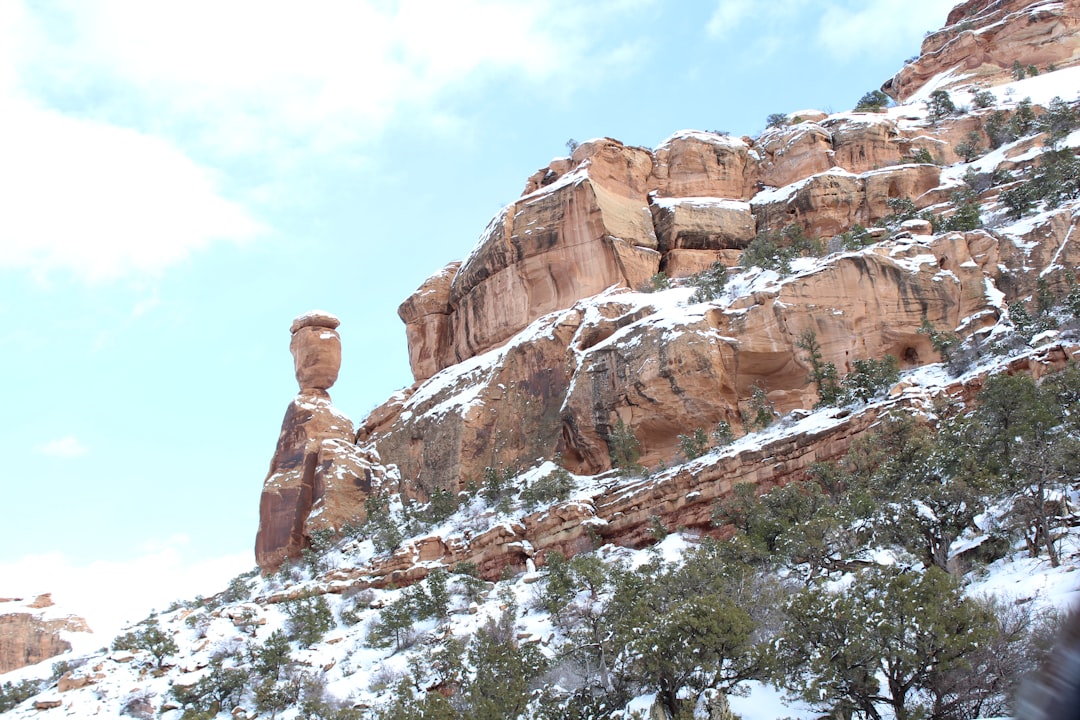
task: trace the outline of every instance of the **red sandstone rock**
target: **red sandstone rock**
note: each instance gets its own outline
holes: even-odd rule
[[[54,607],[50,594],[43,594],[26,603],[16,599],[0,601],[0,674],[40,662],[71,650],[71,644],[63,636],[67,633],[92,633],[84,618],[72,615],[61,615],[55,610],[42,611]]]
[[[340,340],[335,330],[337,318],[320,312],[302,316],[293,323],[293,338],[290,347],[295,359],[297,380],[302,390],[288,407],[260,501],[260,521],[255,550],[257,564],[266,572],[274,572],[286,559],[297,558],[310,543],[310,534],[317,529],[339,530],[346,522],[362,520],[364,501],[372,487],[373,478],[383,470],[355,447],[355,433],[351,420],[334,408],[326,391],[336,379],[340,362]]]
[[[1059,3],[1033,2],[1029,0],[971,0],[955,7],[948,17],[948,26],[924,38],[920,56],[897,73],[882,89],[897,100],[904,101],[918,92],[929,80],[950,70],[955,71],[956,80],[935,87],[947,88],[959,84],[998,84],[1010,81],[1013,63],[1018,61],[1023,67],[1034,65],[1041,70],[1052,64],[1060,68],[1080,64],[1080,0],[1065,0]]]

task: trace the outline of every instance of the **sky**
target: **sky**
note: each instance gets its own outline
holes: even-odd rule
[[[925,32],[942,26],[952,0],[591,0],[454,0],[185,0],[0,0],[0,371],[7,384],[1,422],[0,598],[47,592],[106,631],[177,599],[212,593],[253,566],[259,496],[286,407],[297,390],[288,345],[291,318],[317,307],[340,316],[343,362],[333,402],[356,421],[412,380],[398,306],[427,276],[468,253],[491,217],[520,194],[529,175],[566,151],[567,141],[606,136],[650,148],[685,127],[754,136],[770,114],[811,108],[840,112],[892,76],[918,49]]]

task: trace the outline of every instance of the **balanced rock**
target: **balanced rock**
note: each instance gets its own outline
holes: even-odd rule
[[[375,476],[371,459],[355,447],[352,421],[333,406],[327,391],[337,378],[341,360],[340,338],[336,330],[339,320],[328,313],[317,311],[302,315],[293,322],[290,348],[294,357],[296,378],[301,390],[287,408],[276,448],[260,499],[260,523],[255,546],[256,562],[266,572],[274,572],[285,560],[298,558],[310,542],[312,531],[324,529],[338,531],[345,523],[363,518],[363,506]]]

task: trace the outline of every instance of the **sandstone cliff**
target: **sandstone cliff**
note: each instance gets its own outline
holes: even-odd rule
[[[1059,95],[1072,98],[1078,78],[1068,64],[1080,42],[1073,32],[1078,8],[1069,3],[970,2],[956,8],[944,30],[927,37],[922,58],[895,77],[890,91],[909,102],[878,112],[802,112],[750,139],[696,131],[678,131],[654,149],[627,146],[609,137],[586,142],[528,178],[522,195],[493,218],[468,257],[438,271],[401,305],[415,381],[354,426],[329,405],[328,384],[302,390],[287,415],[263,496],[257,558],[266,571],[301,553],[319,528],[335,531],[364,519],[366,498],[376,495],[417,508],[442,493],[454,497],[482,484],[491,472],[513,475],[555,459],[577,476],[597,477],[611,471],[614,429],[627,427],[639,444],[641,465],[653,467],[680,462],[680,435],[724,423],[738,436],[748,434],[754,393],[760,391],[779,415],[807,412],[818,400],[801,337],[812,331],[823,359],[846,375],[860,359],[894,356],[905,372],[939,361],[924,325],[954,334],[970,348],[986,348],[1012,326],[1009,303],[1033,303],[1039,292],[1064,297],[1071,269],[1080,264],[1074,203],[1016,222],[1000,199],[1032,174],[1048,141],[1034,129],[967,164],[956,149],[996,111],[1008,116],[1017,107],[1012,92],[995,91],[993,106],[932,116],[923,96],[946,86],[961,105],[976,91],[1014,80],[1007,70],[1015,60],[1034,63],[1049,36],[1057,47]],[[511,526],[498,526],[464,541],[435,537],[386,561],[385,573],[420,572],[409,563],[476,561],[493,573],[508,559],[477,548],[517,546]],[[798,235],[819,239],[828,252],[792,261],[791,273],[738,268],[740,256],[758,237],[771,236],[782,246]],[[572,525],[599,518],[604,501],[573,505],[526,531],[530,547],[583,542]],[[778,484],[797,477],[798,463],[765,473],[751,453],[723,473]],[[720,296],[695,299],[692,276],[716,264],[726,266],[732,279]],[[676,496],[693,491],[687,479],[649,511],[688,526],[693,512],[655,509],[685,506]],[[962,230],[942,231],[962,208],[958,190],[981,215]],[[807,457],[836,455],[845,444],[824,439]],[[949,75],[960,55],[983,70],[962,77]],[[640,539],[641,524],[603,537],[616,543]],[[972,55],[948,40],[969,36],[987,47]],[[896,218],[903,203],[936,223]],[[1033,102],[1037,113],[1049,104],[1045,83]],[[859,226],[871,228],[852,246],[850,232]]]
[[[58,612],[49,594],[42,594],[30,600],[12,599],[0,599],[0,675],[70,651],[73,647],[66,636],[72,633],[88,633],[92,632],[83,618]]]

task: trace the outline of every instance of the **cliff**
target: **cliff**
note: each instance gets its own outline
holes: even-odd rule
[[[1080,263],[1072,204],[1045,208],[1037,218],[1018,220],[1005,198],[1035,173],[1052,142],[1035,121],[1007,138],[991,137],[988,124],[1017,116],[1026,97],[1031,118],[1046,112],[1054,95],[1075,96],[1076,5],[1068,3],[970,3],[955,8],[945,29],[927,36],[922,55],[887,85],[904,103],[875,111],[834,113],[802,111],[753,138],[680,130],[654,149],[627,146],[611,137],[585,142],[528,178],[522,195],[493,217],[468,257],[437,271],[400,305],[416,382],[361,419],[351,440],[346,421],[321,422],[333,433],[289,430],[321,424],[287,418],[265,493],[256,558],[267,572],[300,555],[315,531],[341,532],[345,524],[364,522],[368,498],[391,497],[420,506],[445,493],[456,498],[494,471],[513,475],[555,458],[570,473],[591,477],[612,470],[612,435],[618,426],[632,432],[645,468],[679,462],[681,435],[726,423],[738,437],[753,430],[746,420],[758,389],[779,415],[808,411],[819,400],[802,338],[813,333],[822,357],[845,376],[863,359],[893,356],[906,373],[939,360],[924,325],[981,346],[1010,326],[1009,304],[1034,303],[1040,292],[1062,298],[1069,290],[1070,269]],[[790,259],[790,272],[750,267],[739,258],[765,240]],[[693,290],[714,263],[732,278],[717,297],[698,298]],[[1060,62],[1042,75],[1018,81],[1006,70],[1014,63]],[[972,36],[983,45],[975,55],[946,40]],[[798,474],[754,472],[765,483],[784,483]],[[958,74],[953,66],[961,54],[983,71]],[[946,89],[947,108],[928,102],[929,91]],[[297,490],[285,490],[281,467],[290,467]],[[462,550],[445,551],[445,563],[468,558]]]
[[[49,594],[42,594],[31,600],[13,599],[0,599],[0,674],[38,663],[72,650],[72,645],[66,637],[71,633],[88,633],[92,632],[84,619],[74,615],[69,615],[58,611]]]

